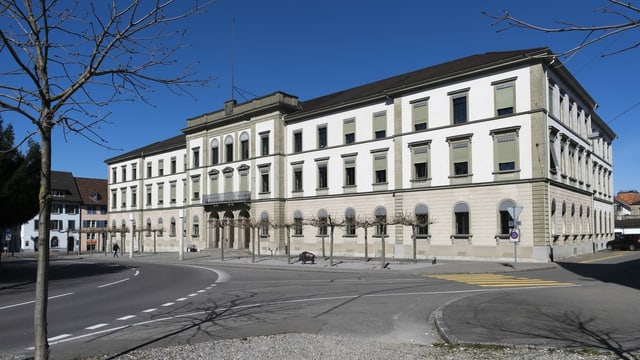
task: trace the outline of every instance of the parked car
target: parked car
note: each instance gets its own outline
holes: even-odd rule
[[[623,249],[627,249],[632,251],[640,249],[640,234],[617,234],[615,239],[610,241],[606,243],[606,248],[609,250]]]

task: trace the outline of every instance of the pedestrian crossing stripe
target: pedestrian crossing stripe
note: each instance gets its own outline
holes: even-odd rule
[[[562,286],[571,286],[576,285],[571,283],[548,280],[536,279],[497,274],[444,274],[440,275],[426,275],[424,276],[444,280],[454,281],[482,287],[525,287]]]

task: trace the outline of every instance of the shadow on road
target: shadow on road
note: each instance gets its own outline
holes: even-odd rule
[[[581,276],[596,279],[603,282],[613,283],[636,289],[640,289],[640,259],[632,260],[614,264],[592,263],[557,262],[561,267]]]

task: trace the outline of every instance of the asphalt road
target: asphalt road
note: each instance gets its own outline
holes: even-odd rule
[[[359,336],[381,340],[429,344],[439,340],[433,320],[438,320],[450,341],[606,348],[621,353],[638,347],[640,342],[634,332],[640,319],[636,311],[640,252],[604,252],[591,259],[577,259],[546,270],[515,272],[503,274],[440,274],[436,271],[302,271],[298,269],[243,266],[233,266],[205,261],[175,264],[87,259],[55,262],[52,267],[51,295],[49,311],[49,334],[52,353],[59,360],[102,354],[123,354],[136,349],[223,339],[292,332]],[[0,285],[0,353],[31,354],[33,283],[25,281],[9,287]]]

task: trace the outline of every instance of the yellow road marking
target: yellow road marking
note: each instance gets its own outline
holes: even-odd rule
[[[619,254],[613,255],[605,257],[580,261],[577,263],[587,263],[596,262],[598,261],[610,259],[617,258],[619,257],[629,255],[625,253],[621,253]]]
[[[575,285],[571,283],[562,282],[551,280],[533,279],[506,275],[498,274],[444,274],[442,275],[428,275],[428,277],[465,283],[483,287],[511,287],[534,286],[564,286]]]

